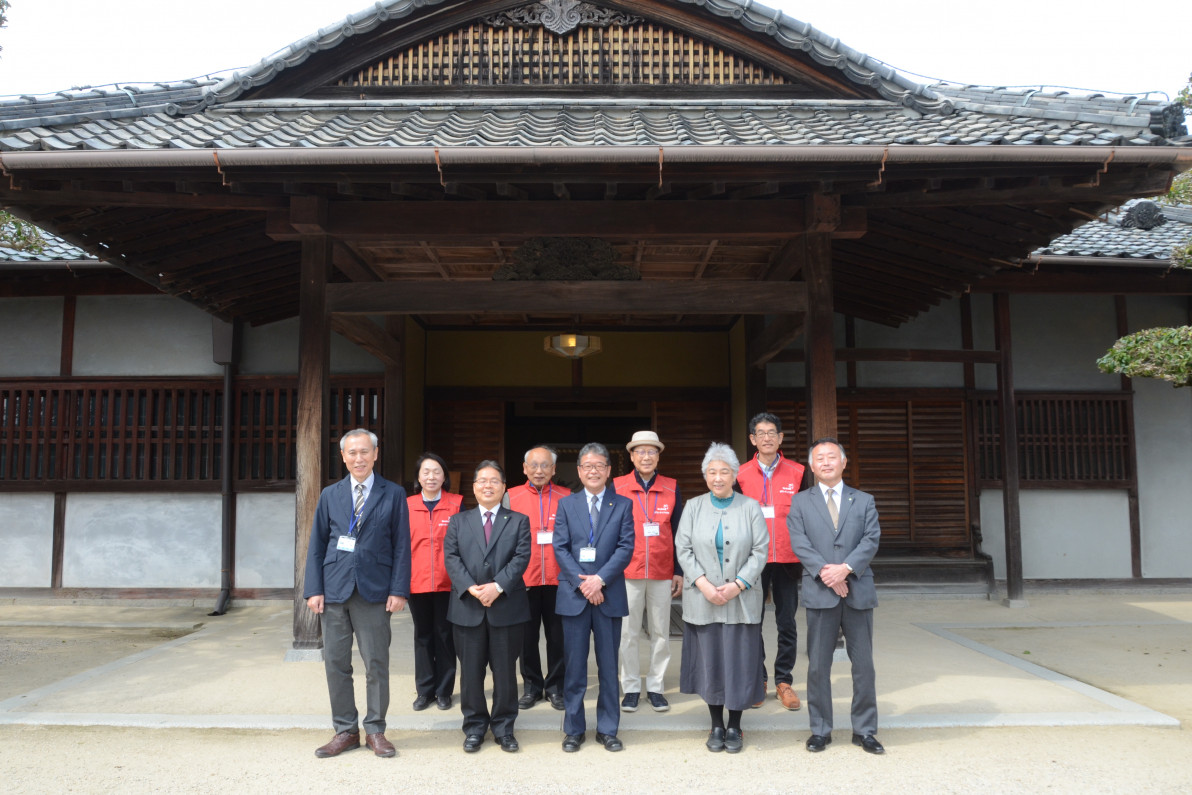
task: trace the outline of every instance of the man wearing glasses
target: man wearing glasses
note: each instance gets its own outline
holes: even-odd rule
[[[786,526],[792,498],[800,490],[804,473],[804,466],[784,457],[781,452],[783,437],[780,418],[770,413],[760,413],[751,419],[749,425],[750,440],[757,451],[754,458],[741,466],[737,482],[743,493],[759,502],[770,533],[770,547],[762,578],[763,593],[772,600],[778,637],[774,665],[776,697],[785,709],[794,711],[801,707],[800,699],[794,689],[792,672],[797,656],[797,633],[796,616],[802,567],[792,548]],[[765,683],[767,677],[763,647],[763,670],[759,673]]]
[[[596,740],[611,752],[624,749],[617,735],[619,723],[617,666],[622,620],[629,612],[623,573],[634,552],[633,503],[606,486],[610,473],[610,457],[606,446],[590,442],[579,451],[578,472],[585,489],[560,500],[552,541],[559,570],[556,612],[562,616],[564,639],[564,752],[577,752],[586,738],[586,719],[583,701],[586,692],[590,641],[594,641],[599,685]]]

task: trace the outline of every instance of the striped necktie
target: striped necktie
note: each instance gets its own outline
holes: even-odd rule
[[[358,521],[365,501],[364,484],[358,484],[355,488],[356,494],[353,511],[355,517]]]

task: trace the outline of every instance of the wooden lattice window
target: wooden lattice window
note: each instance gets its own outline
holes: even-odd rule
[[[39,484],[51,489],[87,483],[217,487],[222,475],[221,455],[223,396],[221,379],[109,380],[68,379],[43,382],[0,382],[0,484]],[[240,483],[262,485],[290,485],[295,481],[296,379],[237,379],[234,411],[237,433],[233,441],[233,479]],[[348,429],[364,426],[381,434],[383,400],[379,379],[335,378],[331,384],[328,475],[332,479],[343,471],[335,440]]]
[[[452,473],[452,490],[463,495],[466,507],[474,507],[476,503],[471,484],[476,466],[482,461],[488,459],[500,462],[504,460],[505,403],[501,401],[469,401],[436,400],[428,402],[426,432],[428,449],[441,456],[447,463]]]
[[[1111,393],[1077,393],[1017,394],[1016,405],[1019,443],[1018,455],[1021,484],[1028,487],[1078,488],[1082,487],[1129,488],[1136,477],[1133,469],[1132,394],[1115,392]],[[1000,488],[1004,470],[1001,452],[1001,428],[999,402],[995,395],[980,395],[972,401],[977,440],[977,474],[980,485]]]
[[[343,87],[412,87],[554,85],[779,85],[787,82],[782,75],[728,50],[662,25],[645,22],[604,27],[583,26],[559,35],[543,27],[495,26],[478,21],[393,53],[343,77],[336,84]]]
[[[653,427],[666,445],[665,460],[665,473],[678,481],[684,500],[705,493],[709,490],[700,470],[700,465],[711,442],[730,443],[728,423],[728,405],[722,401],[660,401],[653,404]]]

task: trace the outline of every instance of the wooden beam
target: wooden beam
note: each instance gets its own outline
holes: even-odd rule
[[[615,310],[619,314],[767,314],[800,313],[807,309],[807,288],[798,282],[774,283],[770,282],[706,280],[692,281],[574,282],[471,281],[467,282],[409,281],[366,284],[345,283],[326,286],[328,312],[355,314],[538,314],[588,314]]]
[[[930,349],[843,348],[838,348],[835,352],[835,360],[845,362],[910,362],[933,363],[990,364],[1000,363],[1003,354],[999,351],[973,350]],[[775,362],[805,362],[805,353],[799,350],[783,350],[773,358]]]
[[[385,332],[381,327],[364,317],[338,314],[331,316],[330,325],[331,330],[359,346],[388,366],[400,367],[402,359],[400,343]]]
[[[746,361],[750,368],[762,368],[779,353],[802,334],[804,329],[804,315],[800,314],[786,314],[778,316],[748,343]]]
[[[333,251],[333,262],[336,268],[353,281],[362,282],[374,282],[381,281],[382,277],[370,264],[356,253],[351,247],[336,240]]]
[[[375,243],[432,240],[470,241],[539,236],[598,236],[613,233],[622,238],[669,239],[679,237],[730,239],[797,236],[806,232],[805,203],[797,200],[688,202],[684,201],[545,201],[513,202],[330,202],[323,230],[336,238]],[[267,224],[267,235],[278,240],[298,239],[302,231],[294,227],[291,213],[270,213]],[[863,234],[864,213],[845,213],[841,225],[843,235]],[[310,220],[304,213],[301,224],[324,223]]]
[[[317,649],[322,647],[320,617],[310,611],[303,596],[307,551],[317,502],[322,489],[328,449],[329,361],[329,320],[326,310],[326,290],[332,264],[332,242],[330,238],[321,236],[304,239],[302,247],[299,299],[298,381],[296,405],[297,434],[296,453],[296,513],[294,566],[293,649]]]

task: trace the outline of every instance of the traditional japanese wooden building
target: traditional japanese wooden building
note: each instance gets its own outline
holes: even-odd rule
[[[668,445],[661,469],[700,493],[699,460],[709,440],[727,439],[745,456],[747,417],[765,407],[785,418],[788,455],[803,457],[808,437],[838,434],[850,451],[848,480],[878,496],[888,572],[930,572],[942,560],[1007,580],[1010,599],[1021,599],[1023,580],[1192,576],[1188,471],[1192,471],[1190,396],[1099,374],[1093,362],[1121,333],[1151,324],[1187,322],[1192,278],[1159,258],[1053,255],[1046,245],[1131,198],[1162,193],[1192,157],[1180,106],[1149,99],[917,84],[807,25],[749,0],[495,1],[384,0],[224,80],[67,92],[0,103],[0,203],[83,251],[7,262],[0,276],[0,532],[10,550],[0,586],[66,593],[271,593],[299,589],[309,523],[320,487],[342,473],[332,442],[344,429],[364,425],[380,432],[385,476],[402,481],[419,451],[433,448],[461,472],[494,455],[518,473],[521,451],[543,440],[567,453],[596,438],[619,450],[634,430],[652,426]],[[602,337],[601,355],[571,361],[544,353],[543,337],[570,331]],[[296,599],[295,645],[317,645],[317,625]],[[112,566],[112,549],[130,543],[145,550],[144,567]]]

